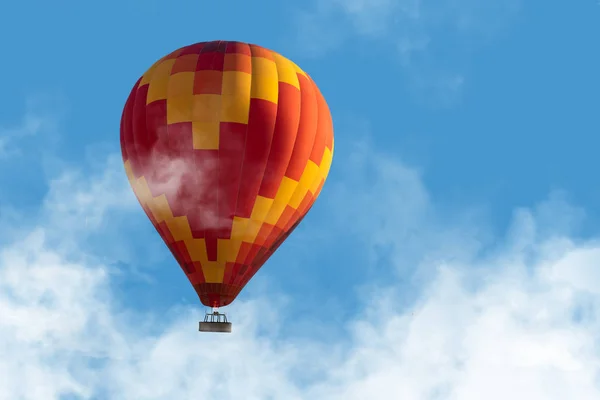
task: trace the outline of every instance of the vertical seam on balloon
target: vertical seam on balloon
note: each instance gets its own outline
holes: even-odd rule
[[[144,161],[144,163],[140,163],[140,158],[138,148],[138,144],[136,138],[136,133],[133,127],[133,118],[131,121],[132,137],[133,153],[137,163],[144,165],[147,160]],[[143,100],[145,103],[147,100],[147,95],[146,98],[141,98],[139,95],[140,86],[139,85],[140,80],[136,85],[134,97],[133,107],[134,111],[135,109],[136,102]],[[146,129],[148,129],[148,121],[147,104],[144,104],[143,110]],[[155,230],[156,230],[160,237],[162,237],[162,233],[159,227],[159,222],[154,223],[152,218],[150,218],[151,222]],[[138,201],[142,207],[146,215],[150,217],[150,216],[147,210],[147,206],[145,207],[141,200],[138,197]],[[146,170],[142,170],[142,176],[147,180],[146,174]],[[154,198],[151,188],[149,186],[150,194],[151,198]],[[166,247],[170,250],[169,245]],[[152,150],[150,150],[150,154],[152,154]],[[148,201],[152,201],[149,198]],[[135,114],[132,112],[133,116]],[[150,85],[150,82],[147,84]],[[137,199],[137,193],[136,196]]]
[[[195,97],[193,94],[192,101],[191,125],[192,143],[192,160],[194,168],[194,180],[195,190],[203,193],[201,189],[202,182],[198,173],[201,169],[198,164],[195,153],[199,150],[194,149],[194,117]],[[192,93],[194,93],[194,89],[193,89],[198,70],[198,63],[199,57],[201,52],[204,47],[204,44],[198,52],[198,58],[196,61],[196,65],[194,68],[194,79],[192,82]],[[192,260],[192,265],[196,262],[200,265],[199,271],[194,265],[194,269],[196,270],[196,274],[200,274],[204,277],[203,267],[201,262]],[[196,238],[192,230],[192,226],[186,212],[186,216],[190,229],[192,240]],[[197,43],[190,45],[191,46],[197,45]],[[191,254],[190,257],[191,260]]]
[[[205,187],[204,171],[207,167],[203,164],[199,169],[196,163],[196,168],[202,172],[201,178],[202,182],[198,181],[198,186],[204,201],[206,192]],[[200,214],[201,221],[200,221],[202,229],[201,228],[202,234],[201,238],[204,238],[205,244],[205,250],[207,250],[206,237],[207,230],[206,225],[206,219],[204,213],[201,212]],[[206,276],[204,269],[206,266],[201,264],[203,263],[199,261],[201,275]],[[199,57],[207,48],[208,43],[207,41],[198,53]],[[210,70],[217,54],[216,51],[213,55],[208,68]],[[220,113],[221,102],[221,98],[219,95],[219,111]],[[217,173],[218,171],[218,149],[217,151]],[[196,71],[197,72],[199,71],[197,62]],[[196,159],[194,156],[194,162]],[[212,204],[209,201],[208,204]],[[218,173],[217,178],[218,180]]]
[[[132,119],[132,112],[128,112],[128,105],[130,102],[133,106],[137,90],[138,84],[137,82],[130,92],[126,101],[121,117],[121,128],[120,137],[122,144],[122,151],[125,156],[123,162],[130,161],[131,165],[131,157],[129,149],[128,151],[129,144],[125,142],[124,137],[124,132],[130,131],[131,136],[133,142],[133,124],[131,123]],[[126,116],[128,124],[125,124]]]
[[[245,156],[248,138],[248,125],[251,105],[250,105],[252,93],[252,85],[253,81],[252,76],[253,76],[252,61],[250,64],[250,97],[248,111],[248,117],[245,129],[244,140],[244,144],[242,152],[242,159],[240,165],[238,185],[235,198],[235,205],[233,209],[232,225],[234,219],[236,215],[239,198],[239,194],[241,189],[242,181],[242,173],[244,168]],[[250,51],[250,56],[252,60],[252,48],[249,44],[245,44]],[[232,232],[233,230],[233,224],[232,226]]]
[[[277,68],[277,63],[273,55],[273,51],[269,50],[273,59],[272,61],[275,65],[275,70],[276,74],[275,78],[277,86],[277,94],[275,115],[275,119],[273,122],[273,131],[271,135],[271,140],[269,144],[269,150],[266,158],[265,167],[263,171],[263,176],[259,185],[256,198],[254,200],[253,209],[256,204],[256,201],[259,195],[262,184],[265,177],[266,168],[267,168],[270,155],[274,138],[276,124],[277,118],[277,112],[279,108],[279,71]],[[262,229],[264,224],[266,223],[265,219],[261,220],[261,225],[258,230],[257,237]],[[273,203],[272,202],[268,209],[266,216],[272,207]],[[256,237],[254,243],[252,244],[256,244]],[[272,227],[268,233],[270,234]]]
[[[133,119],[134,114],[133,110],[135,110],[135,102],[137,98],[137,92],[139,89],[137,82],[130,95],[132,107],[131,108],[130,124],[129,128],[131,131],[131,149],[130,147],[131,152],[128,152],[129,159],[135,158],[135,162],[137,163],[139,158],[137,153],[136,144],[136,140],[134,128]],[[145,113],[145,107],[144,109],[144,115]],[[143,118],[146,118],[145,114]]]
[[[135,139],[133,127],[133,121],[135,101],[137,97],[137,92],[139,88],[139,82],[141,82],[141,77],[136,83],[130,94],[125,106],[124,115],[127,110],[127,103],[131,104],[128,117],[128,126],[125,126],[125,130],[129,130],[131,141],[130,143],[123,142],[130,165],[133,181],[130,185],[138,202],[141,206],[147,216],[150,217],[147,211],[147,209],[142,202],[134,189],[135,182],[137,179],[134,172],[133,164],[138,162],[139,157],[138,157],[135,146]],[[152,224],[156,230],[158,229]]]
[[[275,114],[275,118],[274,129],[273,133],[269,147],[269,151],[267,157],[267,161],[259,189],[260,194],[260,188],[263,185],[266,174],[266,169],[269,163],[267,162],[269,161],[272,149],[272,145],[275,138],[275,132],[279,111],[280,104],[279,77],[280,73],[279,68],[280,65],[276,62],[274,56],[274,62],[276,67],[277,81],[278,88],[277,101],[277,108]],[[267,210],[265,216],[268,216],[272,209],[274,204],[274,198]],[[275,225],[272,225],[266,234],[267,238],[271,233]],[[263,220],[262,224],[266,224],[266,220]],[[275,53],[272,50],[271,53]],[[264,243],[265,246],[268,243]],[[285,170],[284,175],[285,177]],[[289,166],[289,160],[288,163]]]
[[[316,97],[315,85],[313,83],[311,78],[307,75],[307,79],[309,83],[313,88],[312,92],[314,97],[313,100],[315,102],[317,109],[316,111],[317,115],[317,123],[315,127],[315,133],[313,136],[313,142],[311,146],[311,151],[309,154],[307,161],[307,166],[310,161],[311,163],[310,156],[315,145],[317,134],[317,132],[319,128],[318,124],[319,112],[318,105]],[[297,192],[301,191],[301,186],[298,184],[290,199],[293,199]],[[302,178],[302,175],[299,181],[299,183]],[[307,194],[309,192],[308,188],[307,190]],[[301,204],[303,198],[300,203]],[[302,216],[300,213],[300,217]],[[298,211],[299,213],[299,210],[295,210]],[[304,170],[303,173],[304,175]]]
[[[319,90],[317,86],[310,77],[309,80],[313,87],[317,104],[319,103],[318,97],[320,96],[323,97]],[[321,179],[321,170],[320,165],[317,165],[319,172],[317,176],[314,181],[312,181],[307,192],[307,196],[310,192],[310,188],[315,184],[315,182]],[[322,114],[319,107],[317,107],[317,132],[320,126],[319,122],[319,118],[323,118]],[[304,214],[306,215],[314,203],[317,197],[316,191],[313,196],[312,204],[308,208]],[[321,159],[321,164],[325,155],[325,150],[328,146],[324,145],[323,155]],[[314,150],[314,146],[316,145],[316,134],[315,137],[315,142],[313,142],[313,149],[310,151]],[[324,98],[321,99],[324,101]],[[309,158],[310,161],[310,155]]]
[[[239,176],[237,188],[235,196],[235,204],[233,208],[233,215],[231,216],[231,226],[229,236],[231,241],[231,234],[233,231],[233,225],[239,198],[239,193],[241,188],[242,182],[242,174],[247,143],[248,127],[248,123],[246,123],[245,129],[244,140],[244,144],[242,152],[242,159],[240,165]],[[250,97],[252,92],[252,63],[250,67]],[[224,272],[227,268],[227,260],[225,260],[224,266],[223,264]],[[225,271],[223,277],[222,285],[227,284],[224,279],[225,279]],[[248,108],[248,118],[250,113],[250,105]],[[249,47],[251,53],[251,48],[246,43],[245,45]],[[226,219],[230,218],[228,214],[225,218]],[[231,44],[229,41],[227,45]]]
[[[165,130],[166,140],[166,150],[167,154],[166,155],[168,162],[171,162],[171,155],[174,154],[172,145],[171,144],[171,136],[169,131],[170,125],[168,121],[168,102],[169,94],[168,96],[169,88],[169,84],[172,77],[172,68],[175,63],[174,62],[169,71],[166,84],[167,86],[167,90],[166,109],[166,113],[165,117],[167,121],[166,122]],[[167,203],[172,212],[174,205],[169,203],[167,198]],[[175,60],[178,58],[176,55]],[[176,194],[177,197],[177,191]],[[165,196],[166,199],[166,193]]]
[[[133,163],[137,163],[139,159],[137,152],[134,133],[134,126],[133,122],[135,102],[138,97],[139,83],[142,79],[140,78],[130,93],[130,95],[126,103],[126,107],[129,102],[132,104],[128,114],[128,124],[123,128],[130,131],[131,142],[129,143],[124,142],[127,158],[130,163],[131,172],[133,176],[133,182],[130,183],[133,190],[137,178],[133,171]],[[149,217],[147,209],[138,196],[134,189],[133,191],[138,202],[142,207],[144,213]],[[125,107],[124,114],[125,114],[126,109]],[[157,228],[152,224],[155,229]],[[145,106],[144,108],[144,114],[145,112]]]
[[[194,137],[194,117],[193,113],[195,105],[195,95],[192,101],[191,135],[192,133],[192,160],[194,168],[194,188],[196,192],[199,191],[203,193],[201,189],[202,187],[201,177],[198,172],[201,171],[196,155],[197,150],[193,147]],[[191,264],[195,270],[194,274],[202,276],[202,280],[205,281],[205,279],[202,262],[192,260],[190,255]],[[190,230],[192,239],[191,244],[193,247],[195,236],[192,230],[192,224],[186,211],[186,216]],[[194,69],[194,80],[191,82],[194,87],[198,69],[198,64],[197,59]],[[198,55],[198,60],[204,45],[197,51]],[[189,46],[198,45],[195,43]],[[189,252],[186,243],[186,250]],[[199,264],[199,268],[195,267]],[[192,276],[189,274],[188,278]],[[197,221],[193,222],[197,224]],[[193,87],[192,92],[193,94]]]
[[[236,205],[234,209],[234,217],[237,212],[237,205],[239,198],[239,192],[241,187],[242,181],[242,174],[245,160],[245,156],[248,139],[248,128],[250,120],[248,119],[246,126],[246,132],[244,145],[244,149],[242,155],[242,161],[240,171],[240,176],[238,189],[238,193],[236,197]],[[250,104],[252,97],[252,90],[254,70],[253,69],[252,59],[254,56],[253,48],[250,44],[246,44],[250,51],[251,62],[250,65],[250,73],[251,77],[250,82]],[[243,244],[243,239],[248,231],[250,223],[249,221],[245,228],[240,233],[241,241]],[[235,264],[241,248],[241,244],[239,249],[234,262]],[[248,109],[248,117],[249,117],[251,104]],[[247,264],[244,261],[243,265]]]
[[[282,184],[283,180],[287,177],[286,174],[287,170],[292,159],[298,138],[298,134],[299,134],[298,130],[302,119],[302,106],[303,102],[300,98],[298,113],[298,124],[296,127],[295,132],[296,132],[294,140],[294,144],[292,147],[292,151],[286,165],[282,179],[280,185]],[[248,256],[247,254],[244,260],[244,265],[248,264],[249,260],[248,261]],[[302,92],[301,87],[298,81],[299,85],[298,89],[299,91],[300,97],[302,97]],[[274,204],[274,200],[273,202],[270,208],[272,208]],[[275,223],[272,229],[274,229]],[[274,199],[275,201],[276,195]],[[269,215],[269,213],[266,214]],[[241,281],[244,282],[244,280]],[[279,105],[279,100],[278,103]]]
[[[141,162],[140,157],[140,152],[138,151],[138,147],[136,131],[134,128],[134,122],[133,118],[130,119],[132,135],[131,138],[133,152],[132,156],[135,157],[135,161],[138,166],[144,165],[144,162]],[[139,83],[137,83],[133,94],[132,109],[132,117],[135,116],[136,102],[140,101],[139,90],[140,90]],[[143,110],[146,127],[148,126],[147,117],[147,106],[145,103]],[[143,171],[141,176],[145,176],[145,171]],[[143,100],[146,101],[146,99]]]
[[[220,215],[219,216],[220,204],[219,200],[220,188],[220,146],[220,124],[221,116],[219,117],[219,140],[217,154],[217,171],[216,175],[217,179],[216,202],[216,224],[218,228]],[[219,48],[221,44],[220,39],[217,43],[216,50],[210,65],[211,65],[211,69],[214,68],[214,62],[218,54]],[[221,70],[221,88],[223,87],[224,75],[224,64]],[[219,112],[222,116],[221,107],[222,109],[222,98],[223,94],[221,89]],[[214,238],[217,240],[217,260],[218,258],[218,238]],[[205,230],[208,232],[209,228]],[[206,232],[205,237],[206,239]],[[207,251],[208,253],[208,246]]]
[[[199,169],[202,173],[201,177],[203,182],[199,183],[199,188],[203,198],[203,200],[206,200],[205,195],[207,192],[205,186],[204,172],[206,168],[206,165],[202,165]],[[201,213],[200,218],[201,218],[202,236],[200,236],[206,240],[206,236],[207,230],[206,223],[207,219],[204,213]],[[208,71],[212,67],[217,53],[214,53],[211,60],[209,64]],[[202,53],[207,49],[209,43],[205,43],[205,45],[200,49],[199,53],[199,58]],[[218,148],[217,151],[217,163],[216,167],[217,171],[217,183],[218,181]],[[221,94],[219,97],[219,103],[218,112],[220,113],[221,103]],[[204,268],[205,266],[200,263],[202,272],[204,275]],[[197,67],[195,71],[199,71]],[[217,120],[220,120],[220,116]],[[212,204],[209,201],[208,204]],[[206,247],[206,241],[205,243],[205,249]],[[219,129],[220,132],[220,126]],[[218,202],[218,196],[217,199]]]
[[[129,98],[131,94],[131,91],[130,94],[126,100],[123,110],[121,114],[120,129],[120,140],[122,155],[123,162],[126,163],[129,159],[130,158],[128,154],[127,147],[125,144],[124,133],[127,129],[125,122],[126,121],[127,109],[127,103],[129,102]],[[137,83],[136,86],[137,88]]]
[[[296,134],[294,140],[294,144],[292,147],[292,151],[289,158],[285,168],[284,170],[284,174],[282,180],[283,182],[283,178],[287,177],[286,173],[288,169],[292,159],[298,138],[300,124],[302,120],[302,105],[303,103],[301,98],[300,99],[298,113],[298,125],[297,125],[295,130]],[[298,81],[298,89],[300,96],[301,97],[302,97],[302,91],[301,86],[299,80],[298,73],[296,73],[296,74]]]
[[[133,129],[133,121],[132,123],[133,137],[132,139],[135,155],[139,165],[147,166],[150,161],[148,158],[151,158],[154,150],[155,142],[153,147],[143,156],[147,158],[142,163],[140,156],[138,138],[138,131]],[[145,121],[146,132],[142,132],[142,134],[147,134],[148,127],[150,126],[148,119],[148,106],[147,102],[148,92],[146,92],[146,96],[142,99],[139,95],[140,86],[138,85],[136,89],[135,97],[135,101],[133,105],[134,109],[136,108],[136,104],[140,101],[144,102],[142,109],[144,121]],[[145,175],[148,172],[145,168],[141,176],[145,177],[151,197],[148,201],[150,201],[155,197],[150,186],[149,177]],[[155,74],[156,70],[154,70],[151,75],[147,84],[149,89],[152,79],[152,75]],[[153,224],[159,235],[162,235],[158,227],[159,223],[157,221],[156,225]],[[158,65],[163,62],[157,62]]]

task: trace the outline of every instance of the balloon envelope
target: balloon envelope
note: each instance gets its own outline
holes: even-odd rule
[[[333,127],[329,108],[313,80],[293,62],[274,52],[256,45],[227,41],[211,41],[183,47],[157,61],[135,84],[128,98],[122,115],[120,133],[122,154],[128,179],[142,207],[206,306],[221,307],[231,303],[251,278],[302,220],[320,193],[329,171],[333,154]]]

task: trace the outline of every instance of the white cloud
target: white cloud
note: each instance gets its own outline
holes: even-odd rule
[[[96,256],[97,248],[80,241],[81,231],[70,229],[89,212],[95,228],[104,227],[102,221],[130,209],[122,203],[126,182],[119,178],[118,157],[109,158],[107,166],[93,174],[68,172],[54,180],[41,211],[40,223],[0,249],[0,399],[143,399],[338,399],[351,400],[401,398],[415,400],[532,400],[597,399],[600,395],[597,376],[600,371],[599,337],[600,275],[600,241],[580,241],[573,236],[584,212],[570,205],[560,192],[533,208],[518,210],[506,238],[497,238],[493,249],[484,252],[477,240],[480,228],[473,228],[471,220],[442,219],[418,172],[361,144],[352,155],[352,170],[338,182],[331,182],[330,197],[346,196],[355,200],[347,205],[369,211],[370,216],[355,222],[373,234],[363,242],[370,248],[386,243],[399,270],[409,274],[405,259],[430,272],[410,304],[403,298],[407,285],[391,280],[381,287],[364,290],[364,307],[347,326],[349,336],[331,344],[316,336],[302,339],[269,332],[269,327],[285,316],[285,309],[274,309],[261,298],[234,304],[234,333],[227,335],[198,334],[199,311],[176,305],[166,316],[133,309],[115,299],[111,269]],[[60,245],[59,230],[70,245]]]
[[[317,0],[309,11],[305,10],[297,13],[297,38],[300,47],[313,57],[330,53],[334,48],[352,40],[355,46],[359,43],[361,48],[372,44],[374,52],[382,43],[387,53],[378,54],[380,58],[396,59],[403,68],[406,80],[420,102],[424,104],[445,107],[453,104],[460,98],[466,78],[465,71],[466,60],[472,56],[474,50],[506,30],[520,9],[520,0],[444,0],[440,1],[420,0],[351,0]]]
[[[120,155],[111,155],[99,166],[101,170],[90,176],[90,171],[84,171],[78,168],[66,169],[58,178],[49,180],[49,191],[43,205],[45,213],[48,218],[50,226],[60,226],[60,229],[69,229],[71,235],[85,233],[98,228],[106,217],[106,213],[115,209],[123,209],[130,210],[138,206],[124,174],[123,162]]]
[[[59,104],[54,98],[52,102],[45,96],[39,96],[33,97],[27,101],[25,113],[20,122],[6,126],[0,126],[0,160],[22,154],[20,147],[16,142],[29,138],[38,136],[42,132],[52,132],[55,128],[60,115],[60,109],[57,108]],[[48,112],[46,103],[50,103],[53,105],[52,112]]]
[[[338,165],[343,165],[342,180],[335,182],[328,182],[327,197],[321,200],[330,202],[340,231],[349,231],[361,238],[361,242],[369,245],[372,263],[381,262],[394,266],[403,274],[412,269],[425,259],[437,261],[451,259],[470,260],[489,239],[485,216],[476,210],[447,210],[448,215],[440,215],[440,211],[424,185],[420,171],[397,161],[389,155],[375,150],[370,140],[362,140],[349,147],[346,142],[338,143],[339,154],[346,154],[346,159],[336,161]],[[377,251],[382,248],[392,249],[391,255],[382,260]],[[346,207],[335,207],[341,203]]]
[[[406,0],[402,1],[386,0],[352,0],[348,1],[338,0],[331,0],[331,3],[343,11],[352,22],[355,27],[361,34],[377,36],[383,34],[389,29],[391,24],[398,21],[398,18],[415,20],[420,17],[420,0]]]
[[[304,11],[310,15],[327,20],[335,25],[335,29],[344,32],[344,38],[349,38],[357,34],[374,39],[384,39],[391,42],[406,44],[413,41],[441,40],[448,35],[463,34],[476,35],[478,40],[486,39],[504,29],[520,9],[520,0],[496,0],[492,1],[470,0],[444,0],[440,1],[418,0],[403,0],[399,1],[385,0],[321,0],[313,2],[311,12]],[[344,26],[343,19],[347,19],[354,31],[350,31]],[[303,34],[302,28],[313,28],[301,24],[299,34]],[[424,49],[427,45],[422,43],[415,48]]]

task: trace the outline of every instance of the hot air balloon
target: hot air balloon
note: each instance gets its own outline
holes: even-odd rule
[[[136,82],[125,104],[121,119],[120,138],[125,171],[138,201],[194,288],[202,304],[213,309],[200,324],[200,331],[231,332],[231,323],[217,309],[231,304],[248,282],[304,218],[319,195],[330,170],[334,144],[332,120],[327,103],[313,80],[293,62],[277,53],[257,45],[230,41],[210,41],[185,46],[158,60]]]

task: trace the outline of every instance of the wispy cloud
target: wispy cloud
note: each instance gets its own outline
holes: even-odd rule
[[[0,126],[0,160],[15,156],[22,154],[23,150],[19,144],[22,140],[37,136],[43,132],[51,132],[56,128],[57,124],[61,117],[61,110],[57,108],[57,101],[51,101],[45,96],[32,96],[27,102],[25,112],[20,121],[11,125],[4,126]]]
[[[458,259],[469,260],[490,242],[490,235],[486,216],[479,208],[439,210],[437,199],[431,196],[424,184],[421,171],[398,160],[393,156],[377,149],[367,136],[358,141],[338,143],[339,165],[344,165],[338,181],[328,182],[327,197],[322,200],[330,203],[331,213],[336,220],[336,226],[340,232],[349,232],[361,238],[361,243],[366,246],[373,263],[382,263],[389,269],[395,268],[407,278],[425,261],[453,260]]]
[[[460,400],[497,399],[533,400],[598,399],[600,389],[596,382],[600,361],[597,343],[600,336],[600,275],[595,267],[600,261],[600,242],[575,240],[572,230],[585,215],[559,194],[531,209],[522,208],[516,211],[513,224],[506,237],[497,237],[491,250],[484,252],[473,242],[474,232],[469,221],[447,220],[441,224],[434,198],[428,193],[419,172],[361,144],[353,154],[352,171],[332,183],[330,197],[343,196],[354,200],[346,205],[363,209],[364,218],[353,224],[359,231],[366,250],[385,242],[392,248],[392,258],[399,267],[408,259],[429,271],[408,304],[404,295],[408,285],[398,277],[363,291],[362,306],[345,326],[349,337],[332,344],[316,335],[302,338],[283,336],[266,328],[285,315],[285,309],[273,308],[260,298],[234,304],[235,332],[225,336],[200,335],[197,331],[198,310],[176,306],[166,315],[131,308],[118,302],[109,268],[87,245],[57,247],[53,232],[74,222],[60,215],[84,216],[82,209],[92,210],[97,230],[110,209],[121,207],[101,192],[120,196],[121,191],[99,191],[98,187],[113,187],[111,161],[84,186],[78,179],[59,177],[47,197],[40,220],[23,235],[0,248],[0,377],[0,399],[50,399],[69,398],[152,399],[176,398],[235,399],[383,399],[391,396],[421,400]],[[80,231],[64,229],[64,240],[79,244]]]
[[[338,0],[321,0],[313,3],[312,9],[298,13],[297,27],[299,44],[312,56],[321,56],[327,54],[335,47],[361,39],[373,43],[386,43],[386,49],[393,49],[385,56],[397,61],[402,67],[408,82],[412,85],[419,100],[428,104],[446,106],[456,103],[466,79],[464,65],[472,51],[506,29],[514,19],[520,7],[520,0],[494,0],[487,2],[476,0],[446,0],[440,1],[418,0],[404,0],[400,1],[382,0],[373,1],[359,0],[346,1]]]
[[[28,221],[29,230],[43,228],[45,240],[48,246],[59,252],[67,254],[76,254],[104,265],[113,277],[140,279],[155,285],[156,281],[150,274],[155,263],[162,262],[167,255],[163,242],[154,230],[134,195],[126,176],[121,154],[109,154],[102,157],[87,158],[83,168],[67,163],[57,172],[58,176],[48,179],[48,190],[35,220]],[[99,150],[92,146],[96,150],[89,152],[97,155]]]

